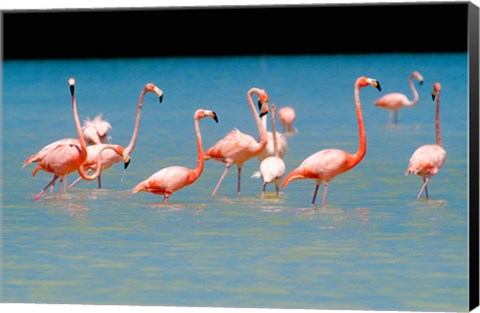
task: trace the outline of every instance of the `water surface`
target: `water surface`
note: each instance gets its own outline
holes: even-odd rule
[[[2,302],[107,304],[372,310],[468,311],[468,123],[467,54],[454,54],[392,54],[305,56],[275,56],[84,60],[6,61],[3,68],[2,205]],[[216,197],[209,196],[225,166],[210,159],[198,181],[173,195],[168,205],[162,204],[162,197],[144,193],[130,195],[131,187],[169,164],[194,167],[197,159],[192,115],[197,108],[213,109],[219,116],[219,125],[207,118],[200,122],[206,149],[235,127],[256,137],[256,129],[246,102],[246,91],[252,87],[265,88],[276,107],[289,105],[296,109],[298,134],[288,137],[289,150],[284,158],[288,173],[309,155],[324,148],[339,148],[354,153],[358,146],[358,131],[353,101],[353,86],[357,77],[364,75],[380,80],[382,93],[371,87],[360,90],[368,145],[366,156],[358,166],[331,182],[326,207],[311,207],[314,181],[294,181],[275,198],[272,185],[266,198],[260,199],[261,181],[249,177],[259,166],[256,160],[246,162],[243,171],[241,196],[236,195],[236,168],[231,168]],[[162,104],[151,93],[145,97],[138,141],[125,177],[121,163],[102,173],[103,190],[96,189],[96,182],[81,182],[59,201],[57,189],[36,202],[32,197],[50,181],[52,175],[41,171],[32,178],[33,164],[21,170],[22,161],[45,145],[58,139],[75,136],[67,78],[75,77],[80,119],[100,114],[112,124],[111,142],[127,146],[133,129],[135,108],[141,89],[150,81],[166,92]],[[448,161],[429,185],[431,200],[416,200],[422,178],[404,175],[411,154],[420,145],[435,142],[434,118],[435,106],[430,96],[434,81],[442,83],[441,126]],[[373,107],[373,100],[390,91],[400,91],[412,97],[406,79],[414,69],[420,71],[426,80],[422,86],[416,85],[421,98],[416,106],[400,110],[398,126],[387,126],[388,111]]]

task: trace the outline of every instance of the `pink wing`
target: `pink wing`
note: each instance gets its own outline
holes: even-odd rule
[[[255,150],[259,145],[253,137],[236,129],[227,134],[226,136],[205,152],[205,155],[209,157],[225,163],[234,164],[240,164],[257,155],[259,153]]]
[[[180,189],[193,183],[195,181],[192,178],[193,171],[185,167],[179,166],[172,166],[160,170],[152,175],[148,178],[134,187],[132,191],[132,195],[140,191],[149,192],[156,194],[170,194]]]
[[[78,140],[74,139],[64,139],[53,143],[45,147],[40,151],[26,160],[24,166],[33,162],[38,162],[37,166],[32,173],[33,177],[41,169],[54,174],[62,176],[62,175],[66,175],[76,170],[82,164],[83,160],[80,159],[80,155],[81,149]]]
[[[436,175],[439,170],[443,165],[446,159],[446,152],[443,148],[438,145],[434,144],[424,145],[415,150],[415,151],[411,157],[408,168],[405,174],[413,173],[422,176],[431,176]]]
[[[374,105],[380,107],[387,109],[394,110],[396,110],[400,108],[405,105],[408,105],[409,101],[407,97],[403,94],[399,93],[389,93],[380,98],[374,102]]]

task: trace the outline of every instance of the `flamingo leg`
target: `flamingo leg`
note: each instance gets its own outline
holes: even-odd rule
[[[327,195],[328,191],[328,183],[325,182],[324,185],[324,191],[322,199],[322,206],[325,206],[326,202]]]
[[[241,183],[241,169],[242,171],[241,167],[238,167],[237,172],[238,173],[237,176],[237,195],[240,195]]]
[[[215,188],[214,189],[214,190],[211,195],[213,196],[216,195],[217,192],[222,182],[228,171],[230,167],[231,166],[227,165],[224,170],[224,171],[221,176]]]
[[[316,184],[316,185],[312,201],[312,205],[315,205],[317,195],[319,187],[320,184]]]
[[[275,188],[277,197],[279,196],[279,185],[277,181],[275,184]]]
[[[426,193],[427,199],[428,197],[428,192],[427,185],[430,179],[430,177],[426,177],[425,179],[424,177],[424,183],[421,188],[417,197],[417,201],[418,200],[420,199],[422,194],[425,189]]]
[[[62,196],[63,190],[65,184],[64,181],[64,177],[62,177],[64,176],[60,177],[59,190],[59,199],[62,200]]]
[[[398,110],[395,110],[394,113],[395,114],[394,121],[395,125],[397,125],[398,121]]]
[[[76,184],[82,180],[82,177],[77,178],[72,184],[71,184],[66,188],[71,188],[75,186]]]
[[[163,203],[168,203],[169,201],[169,195],[164,195]]]
[[[394,113],[390,110],[389,109],[388,124],[391,125],[392,123],[392,113]]]
[[[50,189],[50,192],[53,192],[54,191],[55,183],[53,182]]]
[[[100,174],[97,178],[98,182],[98,188],[101,189],[102,188],[101,185],[101,176]]]
[[[58,175],[54,175],[53,179],[33,198],[36,200],[38,200],[45,192],[49,187],[54,185],[55,181],[60,177]]]

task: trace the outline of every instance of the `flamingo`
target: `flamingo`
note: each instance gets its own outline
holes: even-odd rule
[[[260,171],[253,174],[252,177],[259,178],[257,177],[262,177],[263,180],[262,197],[263,198],[266,189],[266,185],[270,183],[274,183],[277,197],[279,194],[279,184],[281,179],[285,173],[286,168],[283,160],[279,153],[278,144],[278,137],[276,131],[275,118],[275,114],[276,106],[271,103],[270,107],[272,127],[273,151],[273,155],[268,157],[261,161],[260,166]]]
[[[328,190],[328,186],[331,180],[338,175],[347,171],[355,167],[364,157],[366,153],[366,138],[360,100],[360,88],[368,86],[374,86],[381,92],[380,83],[375,79],[363,76],[356,79],[354,90],[354,97],[359,133],[359,149],[355,154],[351,154],[345,151],[337,149],[324,149],[313,154],[308,157],[296,168],[287,175],[283,182],[281,187],[284,188],[292,181],[302,179],[315,179],[316,185],[311,205],[315,205],[317,195],[320,184],[324,182],[324,191],[322,199],[322,206],[326,205],[326,199]]]
[[[248,160],[257,156],[267,145],[267,134],[266,130],[262,125],[260,118],[268,113],[268,96],[265,90],[253,87],[247,91],[247,100],[259,133],[259,140],[258,142],[250,135],[244,133],[237,129],[230,131],[225,137],[214,144],[211,148],[206,151],[205,156],[207,160],[211,158],[226,164],[225,168],[219,180],[212,193],[212,197],[216,194],[222,182],[230,167],[235,164],[237,167],[237,195],[240,195],[241,183],[241,171],[244,163]],[[258,114],[252,99],[254,93],[258,96],[258,100],[261,112]]]
[[[267,131],[267,116],[263,115],[261,118],[262,124],[264,128],[267,132],[267,146],[260,153],[257,157],[260,164],[266,158],[274,155],[274,150],[273,135],[272,131]],[[277,132],[276,131],[275,138],[277,142],[277,148],[278,156],[283,159],[284,155],[288,149],[288,145],[286,137],[282,134]],[[261,109],[261,107],[258,108]]]
[[[293,129],[293,124],[296,118],[296,114],[295,110],[291,107],[287,106],[283,107],[281,107],[277,112],[279,121],[282,125],[283,129],[284,132],[288,134],[296,133],[298,129],[294,128]]]
[[[53,174],[53,178],[33,199],[38,200],[43,195],[48,187],[53,186],[56,180],[60,177],[60,200],[62,196],[62,186],[65,176],[77,170],[81,177],[88,180],[94,180],[100,173],[102,167],[98,167],[94,174],[90,176],[86,173],[81,165],[87,158],[87,152],[86,143],[82,132],[78,115],[74,89],[75,85],[75,79],[71,77],[68,81],[70,87],[70,91],[72,99],[72,105],[75,124],[79,139],[67,138],[56,141],[46,146],[36,153],[27,158],[24,162],[22,168],[34,162],[38,163],[32,174],[33,177],[40,169]],[[128,162],[128,156],[124,156],[121,150],[114,146],[106,145],[101,149],[109,149],[113,150],[118,154],[123,157],[125,162]],[[101,159],[97,159],[98,164]]]
[[[398,110],[403,107],[408,107],[416,105],[419,99],[418,93],[414,85],[413,80],[414,78],[419,81],[419,84],[422,85],[424,80],[422,76],[418,71],[413,71],[410,76],[408,80],[409,86],[413,94],[413,99],[409,100],[406,95],[397,92],[385,94],[385,95],[375,101],[373,105],[389,110],[389,114],[388,123],[390,126],[392,117],[392,111],[395,115],[394,123],[397,124],[398,120]]]
[[[155,173],[145,180],[136,185],[132,191],[132,195],[142,191],[145,192],[150,192],[154,194],[159,194],[164,196],[163,202],[168,203],[170,196],[175,192],[195,182],[199,178],[203,171],[204,165],[204,156],[199,120],[209,116],[218,123],[217,115],[212,110],[198,109],[194,115],[194,124],[197,141],[198,156],[197,161],[197,165],[195,169],[191,169],[181,166],[170,166],[162,169]]]
[[[115,153],[109,150],[104,151],[101,145],[97,145],[87,146],[88,153],[88,157],[83,166],[87,171],[94,171],[96,168],[96,164],[95,160],[101,155],[101,166],[103,171],[109,168],[113,165],[121,161],[122,157]],[[158,97],[161,104],[163,97],[163,91],[152,83],[147,83],[143,88],[140,94],[137,106],[136,116],[134,128],[129,145],[124,149],[124,153],[129,156],[134,149],[138,135],[140,125],[141,111],[145,94],[149,92],[155,93]],[[79,177],[71,184],[67,188],[71,188],[77,184],[83,177]],[[98,188],[101,188],[101,174],[97,177],[98,183]],[[129,163],[125,163],[124,168],[126,169]]]
[[[436,144],[429,144],[423,145],[416,149],[410,159],[409,165],[405,173],[407,175],[412,173],[421,176],[423,180],[423,184],[417,197],[417,200],[420,199],[424,190],[427,199],[429,198],[427,186],[432,176],[436,175],[446,160],[446,152],[443,147],[440,130],[439,110],[440,102],[441,84],[437,82],[433,83],[432,98],[434,101],[436,97],[436,115],[435,119],[436,135]]]
[[[83,122],[82,131],[87,145],[104,144],[109,143],[110,138],[108,135],[108,133],[112,128],[111,124],[107,121],[102,119],[102,114],[98,114],[92,121],[88,118]]]

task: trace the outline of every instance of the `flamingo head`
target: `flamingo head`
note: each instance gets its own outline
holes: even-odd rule
[[[75,94],[74,93],[75,79],[73,78],[69,78],[68,82],[70,89],[71,95]]]
[[[123,155],[124,165],[124,169],[127,169],[131,161],[130,157],[126,151],[122,149],[123,150],[122,157]]]
[[[424,81],[424,79],[422,75],[417,71],[415,71],[412,73],[412,77],[417,79],[418,80],[420,85],[422,85]]]
[[[441,88],[441,84],[437,82],[436,81],[433,85],[432,96],[432,100],[435,100],[435,97],[440,95]]]
[[[163,94],[164,94],[162,90],[152,83],[147,83],[144,88],[145,92],[152,92],[156,93],[159,98],[159,102],[161,103],[163,99]]]
[[[259,99],[258,100],[258,107],[260,111],[260,113],[259,117],[261,117],[267,114],[268,112],[268,107],[269,99],[267,94],[264,89],[259,89],[257,93]]]
[[[359,88],[369,86],[369,85],[374,87],[381,91],[381,87],[379,81],[375,79],[362,76],[357,79],[356,84]]]
[[[198,120],[206,117],[210,117],[215,120],[216,123],[218,123],[218,119],[217,115],[214,111],[210,110],[202,109],[198,109],[195,113],[194,118]]]

